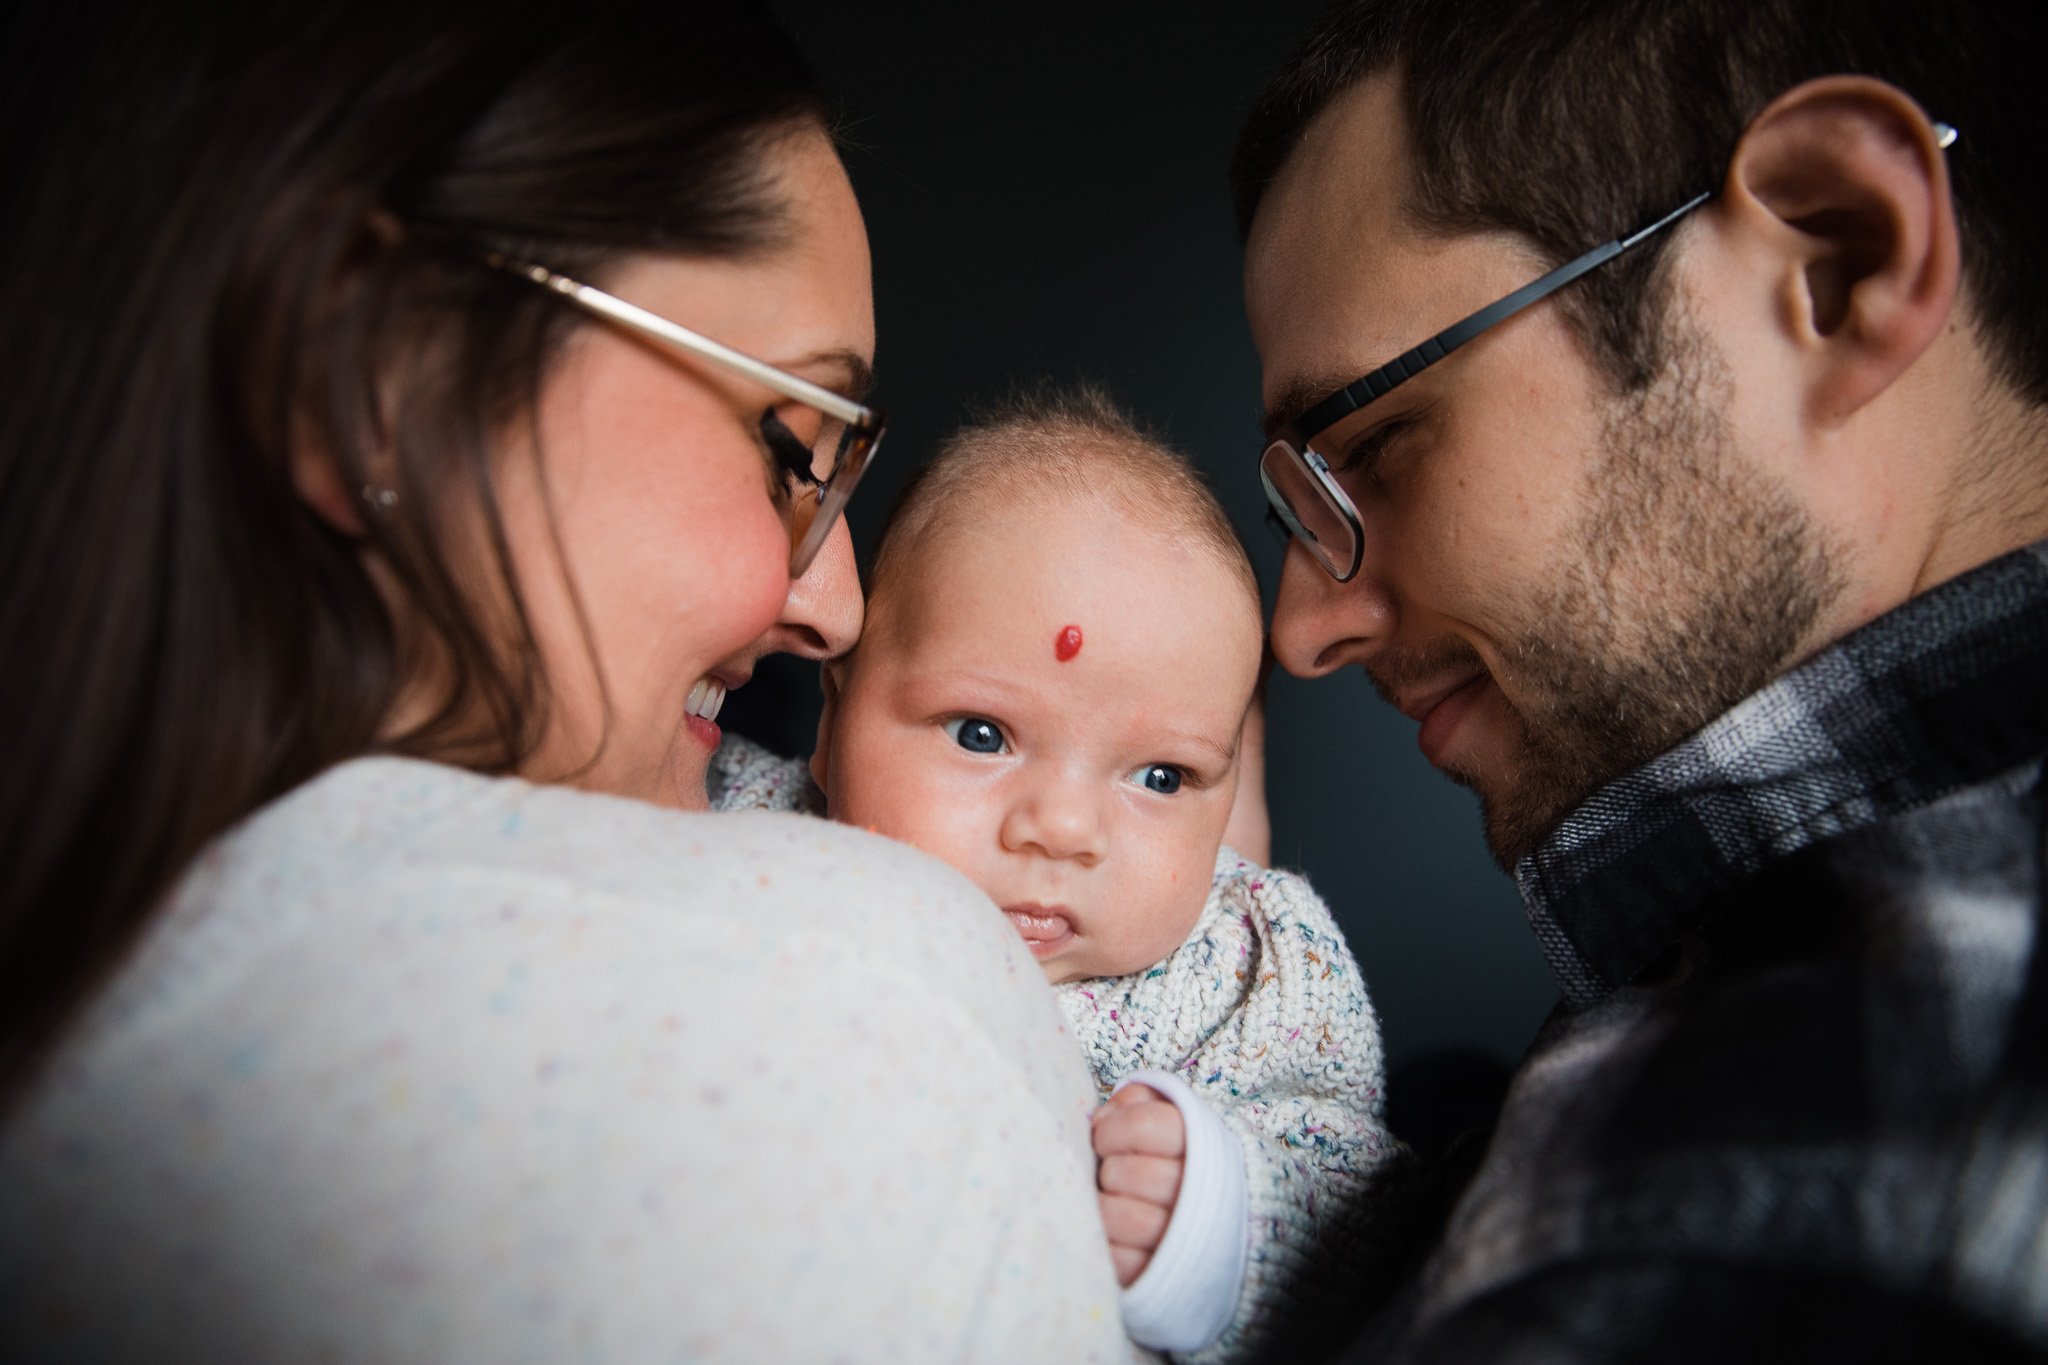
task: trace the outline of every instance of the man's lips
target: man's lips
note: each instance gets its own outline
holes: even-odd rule
[[[1065,946],[1073,937],[1073,922],[1069,911],[1059,906],[1047,906],[1036,903],[1020,903],[1004,907],[1004,912],[1036,957],[1043,958]]]
[[[1460,723],[1482,695],[1488,675],[1482,670],[1399,700],[1396,706],[1406,715],[1420,723],[1417,739],[1425,758],[1434,765],[1441,766],[1440,758]]]

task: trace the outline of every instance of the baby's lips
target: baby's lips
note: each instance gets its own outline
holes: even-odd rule
[[[1004,912],[1025,942],[1035,948],[1057,944],[1069,938],[1074,933],[1074,925],[1069,911],[1064,907],[1043,905],[1035,903],[1022,903],[1005,907]]]
[[[1035,943],[1041,939],[1056,939],[1073,932],[1073,918],[1061,907],[1045,905],[1009,905],[1003,909],[1026,943]]]

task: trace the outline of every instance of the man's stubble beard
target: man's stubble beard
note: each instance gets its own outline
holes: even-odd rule
[[[1595,790],[1673,747],[1794,663],[1821,615],[1846,589],[1842,573],[1821,532],[1788,492],[1742,461],[1722,413],[1731,389],[1720,357],[1675,308],[1662,340],[1667,363],[1651,386],[1611,400],[1588,482],[1594,493],[1566,543],[1579,549],[1554,567],[1553,581],[1531,594],[1523,633],[1503,643],[1500,684],[1516,730],[1492,770],[1449,774],[1480,794],[1487,841],[1496,861],[1507,870],[1533,851]]]

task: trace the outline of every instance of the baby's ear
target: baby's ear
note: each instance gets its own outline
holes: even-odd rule
[[[821,791],[826,790],[831,729],[834,719],[838,694],[843,683],[845,664],[844,659],[835,659],[823,663],[820,675],[824,701],[820,717],[813,754],[810,761],[812,779]]]

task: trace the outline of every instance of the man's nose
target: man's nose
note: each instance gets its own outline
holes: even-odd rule
[[[1000,833],[1004,849],[1095,866],[1106,853],[1105,825],[1101,806],[1102,794],[1083,775],[1063,772],[1038,776],[1017,790],[1008,806]]]
[[[1348,583],[1338,583],[1298,541],[1290,540],[1285,554],[1270,636],[1275,657],[1289,672],[1304,678],[1324,676],[1352,663],[1364,664],[1390,636],[1394,623],[1393,605],[1368,552],[1357,575]]]

